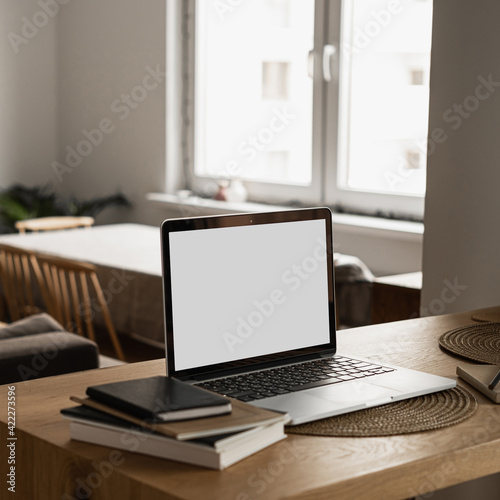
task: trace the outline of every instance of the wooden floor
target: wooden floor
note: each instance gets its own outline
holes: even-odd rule
[[[138,362],[163,358],[165,357],[165,353],[164,349],[154,347],[125,335],[119,335],[120,342],[125,355],[125,361],[128,363]],[[109,338],[105,332],[96,331],[96,337],[100,354],[113,358],[117,358]]]

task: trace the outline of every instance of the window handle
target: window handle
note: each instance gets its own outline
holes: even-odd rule
[[[323,78],[325,82],[330,82],[333,80],[332,73],[332,59],[336,62],[337,56],[337,46],[330,44],[328,44],[323,46]]]
[[[310,50],[308,53],[308,59],[307,63],[308,73],[309,78],[313,79],[314,77],[314,71],[315,55],[314,50]]]

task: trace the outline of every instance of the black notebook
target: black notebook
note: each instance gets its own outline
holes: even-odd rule
[[[161,376],[150,377],[117,382],[88,387],[86,392],[89,397],[95,400],[134,416],[159,422],[190,419],[223,414],[231,412],[231,402],[226,398],[172,378]]]

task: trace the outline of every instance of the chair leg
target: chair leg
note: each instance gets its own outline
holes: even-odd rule
[[[86,274],[82,271],[79,276],[81,277],[80,282],[82,288],[83,308],[83,316],[84,322],[86,326],[88,336],[91,340],[95,341],[95,335],[92,322],[92,312],[91,307],[89,290],[87,285]]]
[[[109,310],[105,307],[102,312],[104,317],[107,328],[114,348],[119,360],[125,361],[125,357],[122,348],[115,330],[110,317]]]
[[[109,310],[105,301],[103,292],[96,274],[91,274],[91,278],[96,291],[98,300],[100,305],[107,329],[114,347],[115,351],[117,355],[119,360],[125,361],[125,357],[120,343],[110,316]]]

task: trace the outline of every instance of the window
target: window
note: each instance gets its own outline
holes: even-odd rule
[[[328,200],[344,199],[346,204],[358,206],[365,210],[376,209],[420,215],[425,193],[431,30],[432,16],[432,0],[388,0],[353,0],[343,2],[340,80],[339,131],[336,178],[328,177]]]
[[[209,196],[220,179],[239,178],[245,182],[252,200],[267,202],[342,205],[351,209],[368,212],[387,211],[418,217],[422,215],[425,190],[426,151],[432,9],[432,0],[253,0],[249,2],[233,0],[183,2],[186,44],[184,56],[184,160],[191,189]]]

